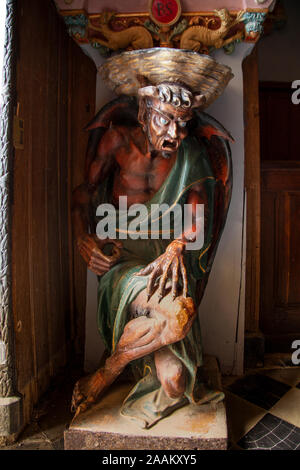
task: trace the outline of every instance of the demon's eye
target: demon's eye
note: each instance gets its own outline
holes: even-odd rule
[[[159,120],[161,125],[163,125],[163,126],[167,125],[169,121],[165,118],[162,116],[160,116]]]
[[[178,121],[178,123],[179,127],[183,128],[186,127],[187,123],[186,121]]]

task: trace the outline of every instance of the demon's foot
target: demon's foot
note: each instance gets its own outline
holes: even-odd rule
[[[106,383],[104,377],[103,370],[99,369],[93,374],[83,378],[78,381],[75,385],[73,392],[71,406],[71,411],[75,413],[75,417],[82,412],[87,410],[93,404],[94,404],[106,387]]]

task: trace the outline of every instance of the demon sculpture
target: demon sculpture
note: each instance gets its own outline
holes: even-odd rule
[[[202,366],[202,351],[199,319],[197,313],[225,222],[231,194],[231,159],[228,141],[233,140],[224,127],[203,111],[222,93],[232,76],[230,69],[209,57],[190,51],[160,48],[126,52],[110,58],[102,67],[100,71],[102,77],[120,97],[106,105],[87,127],[90,135],[86,158],[86,179],[73,193],[73,222],[79,251],[89,267],[99,277],[98,304],[98,326],[107,350],[107,359],[96,372],[78,381],[73,391],[72,406],[76,415],[94,404],[128,365],[135,376],[135,384],[121,407],[122,415],[137,419],[143,427],[148,428],[177,408],[189,403],[217,402],[224,397],[221,391],[207,389],[197,378],[197,370]],[[190,224],[185,224],[181,234],[171,229],[166,237],[163,220],[173,212],[175,207],[188,207]],[[117,236],[105,238],[97,231],[104,214],[98,207],[114,207],[119,221],[114,231]],[[125,214],[129,223],[140,221],[139,235],[130,236],[130,223],[124,232],[122,218]],[[202,246],[193,245],[201,230],[203,234]],[[144,210],[137,220],[134,208],[142,206]],[[120,207],[120,200],[126,200],[128,211]],[[153,218],[153,207],[162,209]],[[198,207],[204,207],[201,218]]]

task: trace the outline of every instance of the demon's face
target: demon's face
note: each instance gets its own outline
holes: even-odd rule
[[[150,144],[153,149],[162,152],[166,155],[176,152],[182,141],[188,134],[187,123],[192,117],[191,110],[180,107],[176,107],[169,103],[164,103],[157,98],[148,99],[147,128],[147,133]]]

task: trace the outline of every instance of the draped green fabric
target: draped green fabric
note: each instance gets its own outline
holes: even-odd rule
[[[171,399],[166,396],[157,378],[154,363],[153,355],[145,357],[141,360],[133,361],[131,365],[137,379],[137,383],[124,402],[122,409],[122,414],[138,420],[142,427],[149,427],[178,407],[190,402],[195,403],[202,403],[212,400],[217,401],[223,398],[223,393],[200,390],[200,395],[196,397],[196,376],[197,368],[202,365],[202,353],[201,336],[199,320],[197,316],[187,336],[183,340],[169,346],[171,350],[184,364],[188,373],[185,394],[183,399]],[[147,276],[135,277],[134,274],[162,254],[172,239],[167,240],[161,239],[151,240],[143,239],[133,240],[129,238],[122,241],[124,247],[121,261],[99,279],[98,300],[98,325],[100,333],[108,350],[113,352],[122,334],[124,327],[129,320],[129,306],[136,297],[147,286]],[[216,182],[211,169],[205,147],[199,145],[199,141],[192,137],[188,137],[182,142],[174,165],[161,188],[147,204],[148,213],[150,218],[151,205],[165,203],[171,206],[175,204],[183,205],[186,201],[188,192],[195,184],[202,183],[209,207],[208,216],[205,221],[205,231],[204,244],[200,250],[190,250],[185,253],[185,263],[188,275],[189,295],[195,300],[196,282],[201,279],[205,272],[207,263],[206,254],[212,240],[214,209],[214,191]],[[111,197],[111,183],[107,181],[100,188],[95,205],[104,202],[109,202]]]

